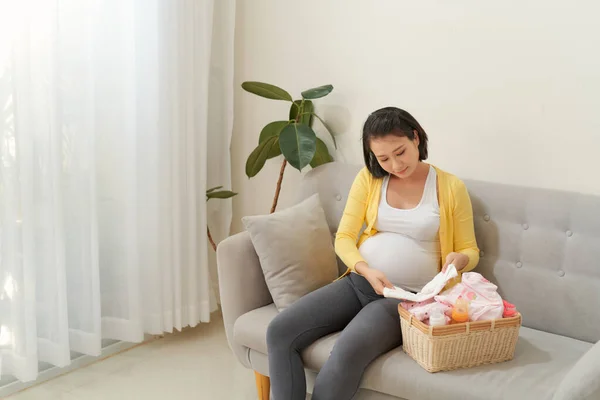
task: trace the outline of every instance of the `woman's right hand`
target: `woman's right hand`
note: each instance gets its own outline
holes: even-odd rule
[[[386,286],[391,289],[394,287],[391,283],[387,278],[384,273],[378,270],[371,268],[364,262],[359,262],[355,267],[356,272],[363,276],[371,285],[375,291],[379,295],[383,295],[383,290]]]

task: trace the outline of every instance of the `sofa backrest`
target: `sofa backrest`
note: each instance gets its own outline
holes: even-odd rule
[[[505,299],[515,304],[523,316],[525,326],[590,342],[600,341],[600,197],[575,193],[473,181],[465,181],[470,193],[473,206],[476,235],[481,254],[479,265],[475,270],[498,285],[500,293]],[[335,162],[321,166],[307,173],[300,187],[299,198],[303,199],[318,192],[332,233],[336,231],[354,178],[361,167]]]

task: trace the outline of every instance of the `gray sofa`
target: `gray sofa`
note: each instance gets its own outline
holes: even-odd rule
[[[357,399],[465,400],[470,399],[529,399],[533,400],[600,399],[600,197],[572,193],[502,185],[484,182],[466,181],[473,203],[476,233],[481,253],[481,260],[476,270],[497,284],[503,296],[516,305],[524,318],[514,360],[508,362],[469,369],[431,374],[421,368],[398,347],[373,362],[364,375]],[[277,313],[264,280],[258,258],[248,234],[244,232],[228,238],[219,245],[217,253],[222,309],[229,344],[241,364],[268,377],[266,334],[267,326]],[[300,188],[298,201],[318,191],[333,236],[340,219],[351,184],[360,167],[331,162],[307,173]],[[320,340],[303,352],[310,393],[316,372],[327,359],[338,335],[334,334]]]

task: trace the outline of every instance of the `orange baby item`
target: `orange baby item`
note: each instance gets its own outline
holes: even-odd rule
[[[452,319],[452,323],[464,323],[469,321],[469,316],[468,311],[469,305],[467,301],[460,296],[457,300],[453,308],[451,317]]]

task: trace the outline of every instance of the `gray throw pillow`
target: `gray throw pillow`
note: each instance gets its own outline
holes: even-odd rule
[[[315,194],[297,205],[269,215],[243,217],[242,222],[250,234],[252,242],[258,255],[268,288],[279,311],[283,310],[303,296],[334,281],[339,276],[335,253],[324,211],[320,203],[318,195]]]
[[[553,397],[553,400],[596,400],[600,399],[600,340],[584,355],[566,375],[563,379]]]

